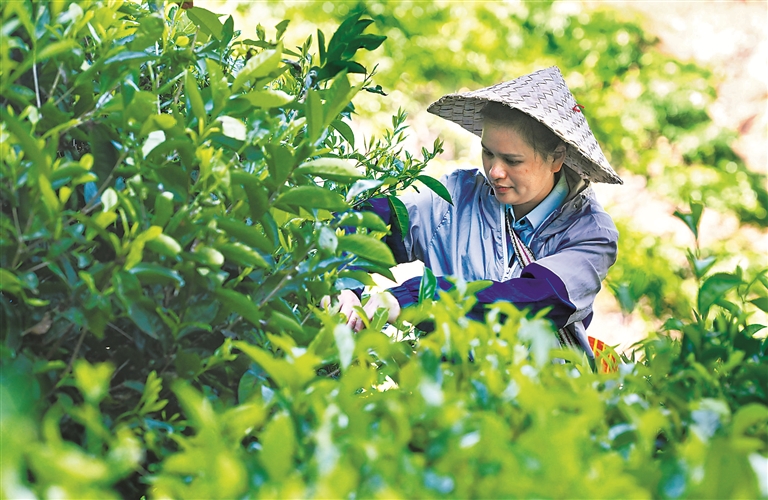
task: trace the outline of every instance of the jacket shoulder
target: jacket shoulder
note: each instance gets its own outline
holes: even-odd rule
[[[475,168],[468,168],[466,169],[456,169],[442,177],[441,180],[453,197],[459,199],[474,195],[483,190],[489,190],[490,187],[485,177],[479,169]]]
[[[614,244],[618,241],[618,231],[611,217],[603,208],[594,195],[591,189],[587,188],[575,197],[568,201],[562,211],[542,231],[541,236],[548,237],[557,235],[568,236],[565,240],[573,244],[578,241],[589,240],[596,238]]]
[[[592,219],[598,228],[605,231],[615,233],[618,238],[618,231],[612,218],[604,209],[597,199],[593,191],[590,188],[585,195],[583,210],[583,216],[587,216]]]

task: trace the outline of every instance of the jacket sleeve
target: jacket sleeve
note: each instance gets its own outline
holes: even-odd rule
[[[592,224],[589,231],[573,231],[574,234],[589,234],[586,238],[569,240],[552,254],[526,266],[519,277],[502,282],[495,282],[477,294],[479,306],[469,315],[475,319],[482,319],[484,306],[500,300],[511,302],[521,309],[529,309],[534,313],[550,307],[547,317],[559,328],[577,321],[588,320],[592,310],[592,305],[610,266],[616,261],[618,233],[606,213],[603,217],[588,216],[578,224]],[[416,277],[390,290],[403,308],[417,301],[421,277]],[[447,290],[453,286],[443,278],[438,278],[439,289]]]
[[[418,192],[409,192],[397,197],[404,204],[408,212],[409,223],[407,234],[402,234],[394,218],[387,198],[376,198],[369,200],[372,210],[387,224],[391,226],[391,233],[383,240],[391,249],[397,263],[411,262],[418,259],[424,261],[426,250],[439,225],[445,218],[451,205],[427,188],[423,188]],[[441,178],[441,181],[451,193],[456,187],[456,175],[448,175]]]

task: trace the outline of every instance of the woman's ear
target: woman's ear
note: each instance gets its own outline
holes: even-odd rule
[[[555,149],[551,156],[552,160],[553,172],[557,172],[561,169],[564,162],[565,157],[566,153],[566,145],[561,142]]]

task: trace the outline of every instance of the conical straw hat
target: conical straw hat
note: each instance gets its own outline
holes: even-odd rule
[[[481,136],[483,119],[481,111],[488,101],[497,102],[519,110],[533,117],[548,127],[568,145],[565,164],[578,173],[583,179],[595,182],[622,184],[622,181],[612,168],[603,153],[587,122],[583,112],[568,88],[559,69],[554,66],[518,78],[513,80],[470,92],[446,95],[428,107],[428,111],[448,120],[455,122],[476,135]]]

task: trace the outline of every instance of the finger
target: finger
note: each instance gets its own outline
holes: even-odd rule
[[[368,318],[372,319],[378,309],[382,307],[386,307],[386,305],[382,303],[378,298],[372,298],[363,308]]]
[[[342,303],[341,306],[340,311],[345,317],[350,318],[351,318],[353,314],[357,314],[354,310],[354,304],[346,303]]]
[[[348,318],[347,322],[346,323],[350,328],[354,330],[356,326],[356,325],[360,320],[358,315],[356,312],[352,312]]]
[[[373,295],[363,307],[364,310],[370,317],[372,312],[375,312],[380,305],[379,299],[377,295]]]

